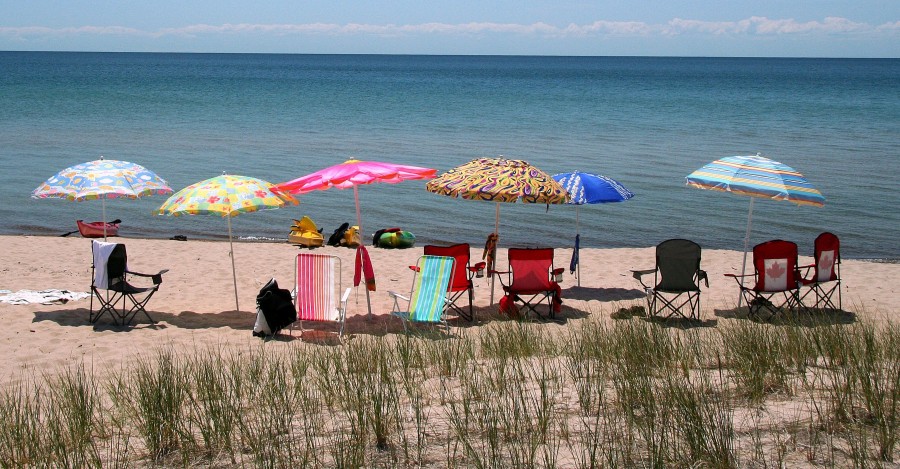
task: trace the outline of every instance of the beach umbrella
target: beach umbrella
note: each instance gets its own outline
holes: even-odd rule
[[[634,194],[614,179],[601,175],[575,171],[567,173],[561,173],[553,175],[553,179],[560,183],[568,193],[570,197],[569,204],[575,205],[576,217],[576,237],[570,267],[571,272],[578,270],[576,277],[580,288],[579,248],[580,244],[579,213],[579,206],[585,204],[596,204],[621,202],[632,198]]]
[[[449,170],[428,182],[425,188],[429,191],[441,195],[472,200],[478,200],[495,202],[495,229],[485,249],[494,251],[499,235],[500,203],[524,203],[563,204],[568,202],[569,196],[563,187],[545,172],[523,160],[508,159],[501,156],[497,158],[478,158]],[[491,304],[493,304],[494,276],[491,276]],[[495,253],[490,253],[491,258],[495,258]]]
[[[351,159],[339,164],[331,166],[293,180],[277,184],[276,188],[285,193],[299,195],[319,190],[326,190],[332,188],[344,189],[353,188],[357,225],[361,239],[365,239],[363,229],[360,207],[358,186],[379,183],[394,184],[409,180],[432,179],[436,173],[436,169],[382,162]],[[366,295],[369,318],[372,314],[369,294],[370,288],[374,288],[374,273],[365,248],[362,242],[357,249],[357,270],[354,283],[358,286],[359,270],[367,271],[367,282]]]
[[[106,240],[106,216],[105,203],[106,199],[122,198],[135,199],[155,194],[159,195],[170,194],[172,190],[163,179],[153,172],[138,164],[116,160],[106,160],[101,155],[100,159],[91,161],[66,168],[48,179],[32,192],[32,198],[40,199],[47,198],[60,198],[73,201],[101,200],[104,235]]]
[[[800,205],[823,206],[825,198],[803,175],[791,167],[758,154],[754,156],[730,156],[713,161],[690,174],[686,178],[686,184],[691,187],[727,192],[750,196],[748,216],[745,239],[741,275],[745,272],[752,223],[753,205],[755,198],[761,198],[785,201]],[[737,305],[741,306],[741,297]]]
[[[154,213],[160,215],[180,216],[185,215],[215,215],[227,218],[228,224],[229,247],[233,273],[236,310],[240,310],[239,306],[233,246],[231,218],[243,213],[248,213],[260,210],[280,208],[288,204],[297,205],[296,199],[273,188],[273,184],[260,179],[244,176],[225,174],[195,183],[184,188],[169,197]]]

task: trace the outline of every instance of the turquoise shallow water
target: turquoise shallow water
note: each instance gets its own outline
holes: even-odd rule
[[[629,202],[580,207],[582,245],[593,247],[649,246],[671,237],[691,238],[706,248],[742,248],[749,198],[684,187],[684,176],[717,157],[759,153],[797,168],[827,197],[822,209],[758,199],[751,244],[775,238],[795,240],[807,255],[816,234],[827,229],[841,236],[845,257],[900,259],[897,177],[900,172],[900,60],[836,59],[507,57],[46,53],[0,53],[0,234],[59,234],[75,229],[74,219],[100,219],[100,203],[30,199],[30,192],[59,169],[99,157],[137,162],[161,174],[174,189],[226,172],[282,182],[353,157],[433,167],[441,172],[477,157],[503,155],[528,161],[550,173],[578,170],[601,173],[619,181],[637,195]],[[426,192],[422,181],[360,187],[364,230],[398,226],[417,234],[418,243],[460,241],[481,244],[494,225],[493,204],[450,199]],[[241,237],[286,239],[291,218],[309,215],[327,232],[355,218],[352,191],[332,190],[305,195],[299,207],[243,215],[234,219],[234,232]],[[108,219],[122,218],[121,235],[132,237],[225,238],[226,221],[212,217],[164,217],[149,215],[164,199],[153,197],[135,201],[117,200],[107,202]],[[574,233],[575,207],[504,204],[501,209],[502,244],[569,246]]]

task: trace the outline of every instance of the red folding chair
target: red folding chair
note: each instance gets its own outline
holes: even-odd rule
[[[448,246],[426,245],[423,249],[424,255],[454,257],[456,268],[448,288],[449,308],[461,317],[474,322],[474,287],[472,279],[476,276],[482,277],[486,263],[480,262],[471,267],[470,263],[470,245],[465,243]],[[463,305],[457,303],[466,293],[468,298],[468,311],[465,310]]]
[[[544,318],[538,311],[536,307],[546,300],[551,318],[555,318],[555,313],[561,302],[561,291],[558,282],[565,268],[553,268],[554,249],[550,248],[509,248],[508,253],[509,271],[501,272],[495,271],[491,274],[498,274],[504,290],[515,302],[521,303],[524,315],[531,311],[539,317]],[[507,278],[504,282],[504,273]]]
[[[800,268],[805,270],[801,280],[802,285],[809,288],[801,297],[801,301],[811,294],[815,295],[815,308],[822,308],[841,309],[842,305],[841,299],[840,256],[840,242],[837,236],[829,232],[823,232],[814,240],[814,263]],[[836,293],[837,299],[837,305],[833,300]]]
[[[801,281],[798,266],[798,251],[796,243],[780,240],[773,240],[756,245],[753,249],[753,259],[754,273],[742,275],[730,274],[725,275],[734,278],[738,283],[744,299],[749,306],[749,314],[751,318],[759,318],[761,312],[765,311],[769,313],[768,319],[772,318],[784,309],[795,310],[802,307],[799,295],[799,289]],[[753,285],[743,285],[742,279],[753,275],[755,281]]]

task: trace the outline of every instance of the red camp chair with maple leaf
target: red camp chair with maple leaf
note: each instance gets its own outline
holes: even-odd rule
[[[784,309],[795,310],[802,307],[799,297],[799,287],[801,283],[801,278],[798,267],[798,249],[796,243],[780,240],[772,240],[756,245],[753,249],[753,258],[754,274],[737,275],[733,274],[725,274],[738,282],[743,298],[749,306],[749,314],[751,318],[759,318],[762,312],[768,313],[768,320]],[[754,276],[755,281],[753,285],[746,285],[742,282],[743,278]]]
[[[840,287],[841,283],[840,272],[840,243],[837,236],[829,232],[823,232],[814,241],[814,263],[800,268],[804,270],[804,277],[801,281],[803,286],[809,287],[800,300],[804,300],[807,296],[815,296],[815,306],[819,308],[842,309]]]

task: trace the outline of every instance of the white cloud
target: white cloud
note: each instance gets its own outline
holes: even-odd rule
[[[654,24],[632,21],[612,21],[600,20],[585,24],[571,24],[561,27],[541,22],[527,24],[480,22],[452,24],[438,22],[405,25],[349,23],[345,24],[323,23],[293,24],[227,24],[217,25],[199,24],[148,31],[122,26],[89,26],[54,28],[37,26],[15,27],[0,27],[0,36],[22,39],[61,36],[91,36],[106,35],[164,37],[173,36],[190,37],[221,34],[236,35],[372,35],[377,36],[510,34],[541,37],[630,36],[638,37],[690,35],[755,35],[759,36],[778,35],[821,34],[839,35],[865,32],[876,34],[892,34],[900,30],[900,21],[878,25],[855,22],[845,18],[828,17],[821,21],[799,22],[793,19],[771,19],[764,17],[751,17],[736,21],[706,21],[676,18],[664,24]]]

